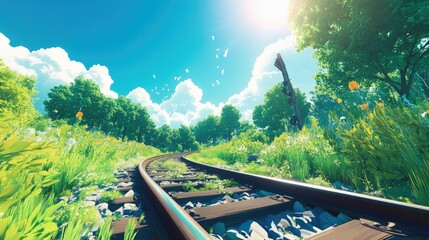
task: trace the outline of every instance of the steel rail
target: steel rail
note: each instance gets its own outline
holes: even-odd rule
[[[211,239],[210,235],[186,212],[157,184],[152,179],[146,171],[146,168],[150,162],[164,158],[171,157],[180,157],[186,154],[181,153],[172,153],[174,154],[169,154],[152,157],[144,160],[140,163],[138,167],[148,192],[153,200],[154,206],[160,214],[160,217],[164,223],[169,235],[173,239]]]
[[[209,165],[196,162],[182,156],[181,160],[191,166],[216,174],[231,178],[274,192],[291,196],[310,205],[320,206],[332,211],[341,212],[356,218],[366,218],[387,225],[388,222],[395,222],[399,227],[422,235],[429,236],[429,207],[418,205],[405,203],[361,194],[323,187],[316,186],[291,180],[287,180],[247,173],[244,173],[226,169],[214,167]]]

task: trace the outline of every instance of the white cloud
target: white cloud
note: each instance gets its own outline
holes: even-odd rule
[[[143,106],[146,106],[152,118],[157,126],[161,126],[163,124],[167,124],[173,127],[178,127],[182,124],[189,126],[195,124],[210,114],[214,114],[219,115],[221,110],[222,104],[217,106],[209,102],[202,103],[203,91],[193,83],[191,79],[184,80],[177,85],[173,94],[169,99],[167,99],[160,104],[152,102],[149,94],[144,88],[137,88],[131,91],[126,97]]]
[[[93,79],[95,83],[99,85],[102,93],[107,96],[116,98],[118,94],[110,89],[113,81],[109,74],[108,68],[100,65],[93,65],[88,71],[85,67],[83,63],[71,60],[64,49],[57,47],[36,50],[32,51],[22,46],[14,47],[10,45],[10,40],[0,32],[0,57],[8,67],[17,72],[26,75],[30,75],[36,77],[36,89],[39,93],[36,97],[40,99],[36,102],[36,108],[43,111],[43,106],[42,102],[47,99],[47,94],[52,87],[62,84],[68,84],[74,81],[75,77],[81,75]]]

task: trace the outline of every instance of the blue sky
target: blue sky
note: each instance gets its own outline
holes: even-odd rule
[[[21,73],[35,75],[41,100],[51,86],[70,82],[77,73],[94,78],[108,96],[124,95],[146,106],[158,125],[165,123],[176,126],[182,123],[190,125],[210,113],[218,114],[222,104],[229,103],[237,106],[248,119],[255,104],[261,103],[261,94],[275,82],[282,80],[273,65],[276,49],[282,53],[294,84],[307,92],[315,85],[311,77],[315,74],[316,63],[311,57],[312,50],[306,50],[298,54],[293,49],[293,39],[286,23],[287,0],[230,0],[202,1],[194,0],[172,1],[141,1],[133,0],[126,3],[118,1],[49,1],[15,0],[3,3],[0,18],[0,32],[3,36],[0,55],[11,68]]]

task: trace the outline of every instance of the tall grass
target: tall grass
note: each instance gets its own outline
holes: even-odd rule
[[[137,232],[135,232],[135,229],[137,225],[137,220],[134,218],[130,218],[126,226],[124,236],[124,240],[134,240],[137,234]]]
[[[93,186],[114,181],[113,171],[119,161],[126,162],[131,158],[136,158],[155,155],[161,153],[157,149],[134,142],[123,142],[102,134],[89,132],[79,125],[71,126],[60,123],[49,123],[44,132],[38,132],[26,133],[27,126],[14,124],[10,121],[0,118],[0,239],[18,239],[22,238],[45,239],[59,238],[64,239],[80,239],[84,231],[97,220],[93,216],[97,216],[95,208],[90,206],[82,206],[78,203],[66,204],[54,204],[56,199],[64,195],[68,195],[77,187]],[[64,226],[59,233],[58,226]]]

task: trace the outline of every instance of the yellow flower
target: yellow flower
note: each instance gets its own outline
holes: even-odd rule
[[[113,137],[108,138],[110,139],[110,142],[112,142],[116,139]]]
[[[77,111],[76,118],[78,118],[80,120],[81,120],[83,116],[83,112],[79,111],[78,113]]]
[[[367,103],[363,104],[359,106],[361,110],[365,110],[368,109],[369,105],[370,104]]]
[[[338,98],[337,101],[340,105],[341,104],[343,100],[340,98]]]
[[[377,106],[380,108],[384,107],[384,103],[383,102],[379,102],[378,101]]]
[[[429,114],[429,108],[427,111],[426,109],[426,114]]]
[[[357,81],[353,81],[349,82],[348,86],[351,91],[356,91],[358,89],[359,85]]]
[[[83,128],[86,129],[88,128],[88,125],[84,125]]]

